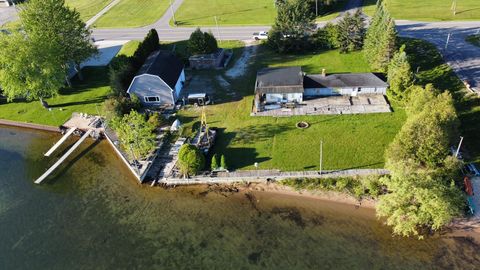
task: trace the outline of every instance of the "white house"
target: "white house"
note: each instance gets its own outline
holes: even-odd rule
[[[342,95],[355,96],[365,94],[380,94],[385,95],[388,87],[388,84],[381,79],[376,75],[372,73],[356,73],[334,74],[326,75],[325,73],[321,75],[306,75],[304,78],[304,87],[305,91],[304,95],[309,97],[316,96],[323,96]]]
[[[140,100],[143,106],[150,107],[164,108],[174,106],[174,105],[178,98],[185,82],[184,64],[172,53],[168,51],[163,51],[159,50],[151,54],[132,81],[127,91],[129,95],[135,94]]]
[[[256,86],[255,84],[256,102],[258,102],[274,103],[302,102],[304,93],[303,80],[304,75],[300,67],[288,67],[284,68],[266,68],[261,70],[257,73]]]
[[[259,111],[277,108],[284,106],[288,107],[292,106],[296,103],[302,103],[304,99],[326,96],[344,95],[349,96],[355,96],[365,94],[374,94],[385,95],[388,87],[388,84],[373,73],[356,73],[334,74],[327,75],[324,70],[320,75],[307,75],[303,73],[301,67],[285,67],[283,68],[266,68],[258,71],[255,88],[254,110]]]
[[[0,5],[4,5],[9,6],[11,5],[10,0],[0,0]]]

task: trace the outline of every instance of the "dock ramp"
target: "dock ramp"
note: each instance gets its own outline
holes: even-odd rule
[[[74,127],[70,128],[56,144],[50,149],[49,150],[44,156],[48,157],[62,144],[66,141],[66,140],[76,129],[77,128]]]
[[[63,156],[53,165],[41,176],[35,181],[35,184],[39,184],[48,177],[51,173],[77,149],[86,138],[90,135],[93,130],[89,129]]]

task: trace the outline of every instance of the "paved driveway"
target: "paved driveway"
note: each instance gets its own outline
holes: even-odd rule
[[[7,7],[3,6],[3,3],[0,3],[0,26],[4,24],[15,20],[18,18],[17,13],[14,7]]]

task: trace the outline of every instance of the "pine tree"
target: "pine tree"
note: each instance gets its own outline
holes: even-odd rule
[[[365,35],[365,26],[363,18],[362,19],[361,14],[358,10],[352,17],[348,12],[338,24],[338,40],[341,52],[344,53],[356,50],[360,50],[362,48]]]
[[[394,20],[390,18],[388,25],[380,39],[378,43],[377,48],[376,57],[372,58],[375,61],[371,65],[374,70],[382,72],[386,72],[390,61],[395,53],[396,45],[397,34],[396,27]]]
[[[227,164],[225,158],[226,157],[222,154],[221,156],[220,167],[225,170],[229,169],[227,168]]]
[[[388,81],[390,85],[389,91],[395,99],[400,100],[406,97],[407,90],[413,83],[413,75],[410,64],[409,64],[407,55],[405,51],[405,44],[394,55],[388,67]]]
[[[376,11],[371,24],[367,31],[364,48],[364,53],[366,58],[373,70],[382,72],[386,72],[390,60],[393,56],[396,46],[396,38],[397,34],[394,21],[387,9],[386,4],[380,0],[377,3]]]
[[[211,170],[213,171],[218,169],[219,168],[218,159],[218,155],[216,154],[214,154],[211,161]]]

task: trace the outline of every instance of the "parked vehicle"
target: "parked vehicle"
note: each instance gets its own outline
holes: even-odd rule
[[[199,106],[202,106],[210,104],[211,101],[209,96],[205,93],[199,93],[195,94],[189,94],[187,98],[188,105],[189,104],[195,105],[193,104],[195,104]]]
[[[268,32],[264,31],[260,31],[262,32],[257,32],[253,33],[253,39],[258,40],[264,40],[268,39]]]
[[[474,196],[474,192],[472,183],[469,177],[467,176],[465,176],[464,179],[464,185],[465,191],[468,196]]]
[[[465,165],[465,169],[467,173],[467,174],[475,176],[480,176],[480,172],[479,171],[474,164],[470,163],[470,164]]]

